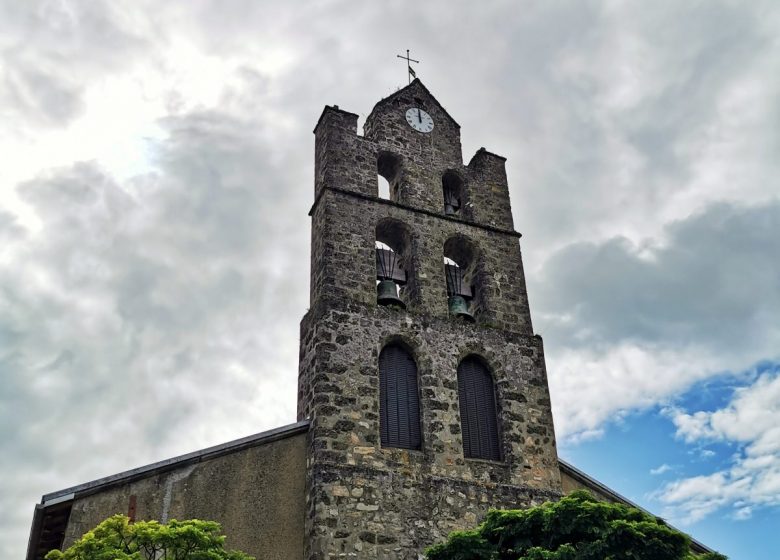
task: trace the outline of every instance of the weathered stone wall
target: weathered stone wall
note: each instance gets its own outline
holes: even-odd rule
[[[422,552],[427,546],[444,540],[451,531],[474,528],[491,508],[525,508],[558,498],[558,493],[481,481],[468,481],[431,475],[413,468],[389,470],[363,466],[337,466],[317,463],[310,474],[313,494],[309,507],[310,517],[315,521],[307,537],[307,558],[340,558],[394,560],[422,558]]]
[[[125,484],[113,485],[102,491],[74,500],[64,542],[65,547],[106,518],[117,513],[127,515],[131,495],[136,497],[136,520],[161,520],[197,518],[216,521],[222,524],[229,548],[241,550],[264,560],[290,560],[303,558],[307,434],[303,433],[183,467],[165,471]]]
[[[477,249],[481,265],[478,285],[480,308],[476,318],[478,323],[514,332],[532,334],[532,329],[520,248],[517,234],[423,212],[389,201],[353,195],[349,192],[326,188],[312,211],[312,304],[326,300],[335,302],[347,300],[367,304],[376,304],[376,273],[375,254],[376,226],[381,220],[390,218],[405,224],[411,235],[411,270],[414,275],[410,280],[416,286],[416,299],[406,302],[410,312],[443,317],[448,314],[445,272],[443,262],[445,241],[460,236],[469,240]]]
[[[303,355],[299,417],[312,419],[311,437],[315,445],[311,452],[312,460],[349,465],[368,465],[389,469],[405,466],[424,468],[437,475],[546,488],[560,487],[548,388],[540,338],[466,323],[459,319],[415,316],[395,307],[354,305],[346,308],[319,307],[311,311],[304,320],[306,350]],[[422,418],[423,450],[379,449],[379,405],[378,356],[384,345],[398,340],[408,348],[417,363]],[[458,409],[457,368],[460,361],[470,354],[478,354],[485,360],[494,378],[503,452],[501,462],[464,460]]]
[[[299,416],[312,418],[310,458],[315,468],[310,472],[308,542],[313,548],[309,558],[326,558],[344,548],[354,551],[365,544],[362,533],[380,534],[370,557],[415,558],[420,544],[430,544],[454,528],[467,528],[490,507],[520,507],[556,495],[560,487],[548,389],[540,338],[466,323],[456,318],[413,315],[397,308],[353,304],[340,310],[331,304],[313,309],[304,320]],[[423,445],[420,451],[380,447],[378,354],[386,343],[399,340],[412,352],[418,367]],[[457,387],[457,365],[468,354],[482,355],[494,374],[503,461],[468,460],[463,457]],[[415,547],[393,557],[401,541]]]
[[[503,158],[480,149],[467,167],[462,164],[459,126],[417,80],[408,87],[379,102],[366,120],[363,137],[357,134],[357,115],[327,107],[315,130],[315,201],[312,211],[311,308],[301,324],[298,416],[311,419],[307,494],[306,559],[321,560],[336,558],[417,558],[424,547],[445,537],[450,531],[474,526],[490,507],[525,507],[560,495],[560,476],[541,339],[532,333],[518,234],[514,232]],[[400,342],[413,354],[418,370],[423,445],[420,451],[380,447],[378,355],[389,342]],[[481,356],[494,377],[502,453],[502,461],[464,459],[457,382],[458,363],[471,353]],[[383,231],[402,231],[408,285],[399,293],[407,308],[377,306],[375,248],[379,223]],[[475,284],[474,325],[448,314],[444,246],[469,259],[468,274]],[[377,160],[386,151],[401,159],[390,201],[377,198]],[[452,170],[463,180],[461,214],[445,217],[442,176]],[[412,131],[404,116],[408,107],[422,107],[436,121],[430,135]]]
[[[509,230],[513,228],[504,158],[480,148],[467,167],[463,165],[459,126],[419,82],[415,81],[408,87],[377,103],[365,123],[363,136],[358,135],[356,114],[341,110],[337,106],[325,108],[315,129],[315,200],[326,186],[338,188],[376,197],[378,193],[377,161],[381,152],[390,152],[401,158],[402,165],[399,191],[391,197],[396,202],[440,215],[444,213],[442,177],[446,171],[455,171],[464,181],[462,219]],[[411,130],[405,118],[406,109],[421,107],[432,116],[436,125],[430,134],[421,134]]]
[[[468,188],[470,207],[474,221],[480,223],[511,230],[513,226],[513,221],[509,199],[508,184],[505,167],[505,158],[489,152],[482,147],[472,158],[467,167],[469,182],[475,188]]]

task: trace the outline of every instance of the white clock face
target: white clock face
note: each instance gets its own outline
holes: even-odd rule
[[[412,128],[420,132],[427,133],[431,132],[434,127],[433,118],[426,112],[419,108],[411,108],[406,111],[406,120]]]

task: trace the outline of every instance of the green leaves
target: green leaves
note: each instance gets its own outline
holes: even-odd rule
[[[178,521],[172,520],[167,524],[161,524],[155,521],[143,521],[131,524],[126,516],[116,515],[105,520],[63,552],[55,550],[48,553],[45,560],[255,560],[242,552],[224,550],[225,536],[221,535],[221,526],[215,522],[196,520]]]
[[[494,560],[498,558],[497,553],[494,546],[486,540],[478,529],[473,531],[457,531],[452,533],[446,543],[435,545],[426,551],[426,558],[429,560]]]
[[[669,527],[660,519],[628,506],[599,501],[585,491],[577,491],[555,502],[523,510],[490,511],[481,525],[474,530],[453,533],[446,542],[429,548],[426,552],[427,560],[727,560],[720,554],[694,555],[690,550],[690,541],[687,536]]]

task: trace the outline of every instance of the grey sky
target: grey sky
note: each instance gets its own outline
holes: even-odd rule
[[[481,146],[506,156],[516,225],[522,239],[535,329],[544,335],[558,432],[565,439],[594,435],[616,414],[665,402],[695,381],[728,369],[741,372],[760,360],[780,360],[780,269],[778,180],[780,144],[780,13],[775,2],[260,2],[250,1],[114,2],[0,0],[0,388],[0,556],[19,557],[24,551],[33,505],[47,491],[294,421],[299,320],[308,306],[308,209],[312,201],[313,127],[325,103],[367,116],[375,102],[406,83],[403,64],[394,56],[411,47],[420,78],[461,125],[465,160]]]

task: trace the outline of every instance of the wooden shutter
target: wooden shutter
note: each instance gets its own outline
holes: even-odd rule
[[[464,453],[465,458],[476,458],[492,460],[500,460],[501,458],[493,379],[486,367],[477,358],[465,358],[458,367],[458,386]]]
[[[383,349],[379,358],[380,388],[380,413],[381,443],[383,447],[394,447],[412,449],[421,449],[421,439],[417,369],[413,357],[398,345],[390,345]]]

